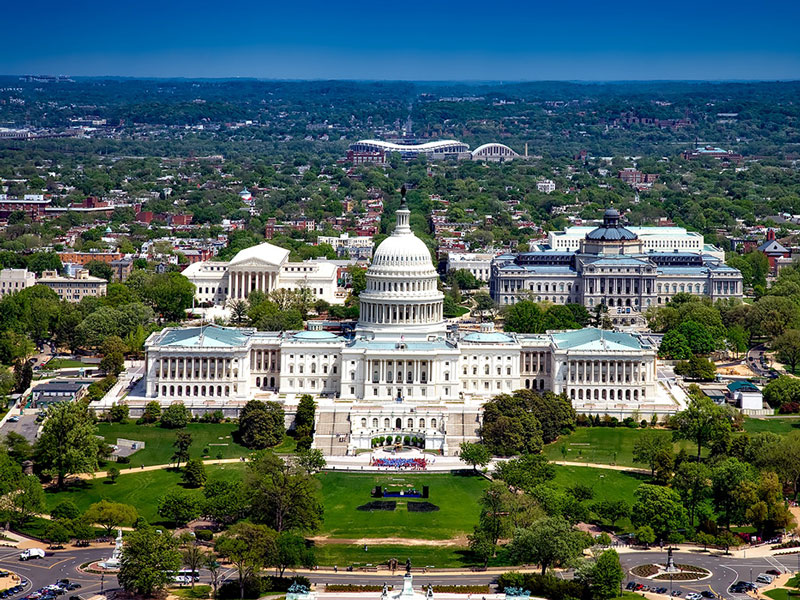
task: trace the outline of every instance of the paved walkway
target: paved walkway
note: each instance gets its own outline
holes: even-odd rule
[[[425,455],[418,452],[409,452],[396,455],[381,453],[380,458],[412,458],[424,456],[429,460],[426,470],[422,471],[384,467],[370,466],[370,454],[366,453],[356,456],[327,457],[326,471],[344,471],[406,473],[445,472],[471,468],[456,457],[449,457]],[[564,466],[571,466],[649,474],[650,470],[634,467],[584,462],[562,461],[550,461],[554,464]],[[125,468],[120,468],[120,475],[173,468],[175,463]],[[247,457],[223,459],[211,459],[203,461],[205,465],[210,466],[246,462]],[[101,478],[109,476],[107,471],[99,471],[91,474],[81,474],[73,477],[83,479]],[[487,467],[490,472],[499,463],[508,459],[493,459]]]

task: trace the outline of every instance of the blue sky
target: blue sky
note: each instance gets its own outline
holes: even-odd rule
[[[179,0],[74,0],[10,0],[2,8],[4,39],[0,49],[0,74],[44,73],[49,74],[142,76],[450,80],[800,79],[800,2],[722,0],[609,2],[535,0],[495,2],[466,0],[390,1],[267,1],[224,0],[213,3]]]

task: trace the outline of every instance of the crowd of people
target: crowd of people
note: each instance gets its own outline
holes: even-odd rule
[[[373,458],[370,464],[371,466],[395,468],[396,469],[419,470],[425,470],[427,466],[427,460],[424,458]]]

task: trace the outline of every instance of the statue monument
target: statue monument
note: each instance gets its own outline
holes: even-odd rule
[[[111,557],[99,563],[102,568],[107,569],[119,569],[121,564],[121,558],[123,541],[121,529],[118,529],[118,534],[115,540],[115,546]]]
[[[666,569],[665,569],[667,573],[671,573],[678,572],[679,570],[674,563],[673,553],[673,549],[670,545],[668,548],[668,553],[667,560]]]
[[[406,570],[403,581],[403,589],[397,598],[404,599],[409,599],[414,597],[413,582],[413,577],[411,573],[411,562],[410,558],[407,558],[406,563]]]

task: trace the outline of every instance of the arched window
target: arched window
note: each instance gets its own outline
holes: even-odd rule
[[[373,428],[378,428],[378,420],[377,418],[373,418],[372,423]]]
[[[390,426],[390,420],[387,418],[385,418],[384,421],[384,427],[388,429]]]
[[[366,418],[362,418],[361,421],[361,426],[362,428],[366,428],[367,424],[367,420]]]
[[[437,423],[436,419],[431,419],[431,428],[436,428],[437,424]]]
[[[420,419],[419,422],[419,427],[420,429],[424,429],[425,427],[425,419]]]
[[[407,421],[407,427],[410,429],[414,428],[413,427],[413,420],[412,418],[408,418]]]

